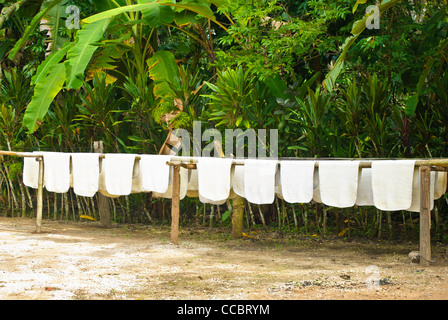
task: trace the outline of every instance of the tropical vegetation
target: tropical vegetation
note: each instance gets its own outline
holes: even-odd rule
[[[447,155],[448,111],[448,2],[435,0],[417,1],[384,0],[379,2],[367,0],[254,0],[249,2],[240,0],[0,0],[0,142],[2,149],[18,151],[47,150],[70,152],[93,151],[93,141],[103,140],[106,152],[159,153],[170,147],[168,138],[177,127],[192,131],[193,121],[201,121],[203,128],[279,129],[279,157],[397,158],[443,157]],[[327,235],[402,238],[412,238],[418,235],[418,214],[407,212],[382,212],[370,207],[343,209],[332,208],[319,204],[289,204],[278,198],[274,204],[261,206],[245,203],[245,228],[265,227],[305,235]],[[35,208],[35,194],[21,183],[22,159],[2,157],[0,181],[2,216],[33,216]],[[170,200],[153,198],[151,194],[134,194],[110,200],[113,210],[113,220],[118,223],[166,223],[169,219]],[[45,217],[55,219],[98,218],[96,198],[79,197],[72,192],[65,194],[52,194],[44,192]],[[229,225],[233,201],[221,206],[203,205],[197,198],[186,198],[182,203],[182,224]],[[439,241],[447,241],[448,216],[447,199],[445,195],[435,203],[433,234]],[[370,5],[376,5],[377,14],[366,10]],[[373,27],[372,19],[378,19],[379,28]]]

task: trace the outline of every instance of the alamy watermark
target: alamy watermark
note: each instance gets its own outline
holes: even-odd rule
[[[65,22],[67,29],[80,29],[80,10],[78,6],[74,5],[70,5],[66,7],[65,13],[69,15],[68,16]],[[366,8],[366,14],[370,14],[369,15],[366,20],[366,29],[380,29],[380,12],[379,5],[371,5]]]
[[[75,5],[66,6],[65,13],[69,15],[66,20],[65,22],[67,30],[68,29],[80,29],[80,8]]]
[[[370,30],[373,29],[380,29],[380,10],[378,5],[371,5],[366,8],[366,14],[370,14],[369,15],[366,20],[366,28]]]
[[[370,275],[366,278],[365,283],[365,284],[368,289],[374,289],[379,287],[380,285],[380,274],[379,267],[374,265],[369,265],[371,266],[366,267],[365,272],[366,275]]]
[[[175,130],[175,136],[181,139],[180,146],[175,150],[177,155],[190,156],[192,149],[194,157],[221,157],[223,153],[226,158],[234,157],[237,158],[267,158],[278,159],[278,129],[259,129],[256,131],[250,128],[243,131],[242,129],[224,129],[224,139],[221,131],[213,128],[202,131],[201,121],[193,121],[193,135],[192,140],[189,132],[184,129],[179,129]],[[224,145],[225,147],[220,154],[216,148]],[[210,142],[203,147],[202,146],[203,142]],[[269,140],[266,138],[269,130]]]

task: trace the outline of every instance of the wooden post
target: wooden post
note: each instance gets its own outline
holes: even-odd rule
[[[43,157],[35,158],[37,159],[35,160],[39,162],[38,181],[37,200],[37,211],[36,224],[36,228],[35,233],[41,233],[42,220],[43,198],[43,188],[44,172],[44,168]]]
[[[420,169],[420,235],[420,264],[425,266],[429,265],[431,258],[431,251],[430,234],[431,222],[430,199],[430,166],[421,166]]]
[[[232,207],[232,227],[231,236],[233,239],[237,239],[242,237],[243,229],[244,216],[245,202],[244,198],[240,196],[236,196],[233,200]]]
[[[180,165],[174,165],[173,168],[172,196],[171,220],[171,243],[178,245],[179,223],[179,211],[180,199],[179,195],[180,191]]]
[[[98,208],[100,219],[101,226],[105,228],[110,228],[112,223],[111,222],[111,216],[110,212],[109,199],[105,196],[99,192],[97,192],[98,204]],[[94,152],[97,153],[103,153],[103,141],[94,141]]]

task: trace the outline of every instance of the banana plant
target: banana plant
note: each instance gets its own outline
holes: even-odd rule
[[[164,1],[145,1],[141,0],[136,4],[130,4],[124,5],[123,2],[108,1],[101,6],[108,9],[84,19],[82,23],[82,28],[78,30],[74,41],[65,44],[63,52],[57,51],[47,57],[40,67],[39,75],[35,79],[34,95],[26,110],[23,122],[29,133],[35,132],[57,94],[63,89],[77,90],[81,88],[86,78],[85,73],[95,53],[103,44],[101,42],[108,28],[116,28],[124,23],[136,33],[141,23],[152,27],[174,21],[177,13],[188,11],[205,18],[217,22],[210,8],[211,1],[189,0],[184,0],[180,2]],[[43,17],[54,7],[59,4],[61,0],[54,0],[32,20],[24,35],[10,53],[10,57],[14,57]],[[144,17],[142,21],[140,12]]]

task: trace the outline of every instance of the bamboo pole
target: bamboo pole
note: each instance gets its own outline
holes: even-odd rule
[[[286,157],[284,158],[272,158],[271,160],[285,161],[290,160],[311,160],[316,161],[315,167],[319,167],[319,161],[335,161],[340,160],[359,161],[360,168],[370,168],[373,161],[388,160],[402,160],[404,159],[384,158],[371,158],[365,159],[343,158],[296,158]],[[448,167],[448,158],[432,158],[430,159],[406,159],[409,160],[414,160],[417,167],[422,166],[434,166],[434,168],[441,167]],[[174,156],[170,158],[170,162],[180,162],[184,161],[193,164],[197,163],[198,157]],[[234,159],[232,164],[239,165],[244,165],[244,159]],[[444,169],[439,168],[440,171]]]
[[[368,158],[364,159],[350,158],[304,158],[282,157],[277,158],[272,158],[272,160],[284,161],[289,160],[311,160],[316,161],[315,166],[318,167],[320,163],[317,161],[330,160],[336,161],[341,160],[360,161],[360,168],[367,168],[371,167],[372,161],[385,160],[401,160],[403,159],[387,158]],[[409,160],[415,160],[415,165],[419,167],[420,166],[433,166],[433,168],[431,169],[445,171],[443,168],[448,167],[448,158],[440,158],[420,159],[406,159]],[[182,156],[172,156],[170,159],[171,162],[189,162],[190,165],[197,163],[198,157]],[[41,155],[20,152],[8,151],[0,150],[0,155],[6,155],[24,157],[40,157]],[[244,159],[234,159],[232,164],[239,165],[244,165]],[[100,154],[99,157],[104,158],[106,154]],[[140,155],[135,157],[137,160],[141,159]],[[196,166],[192,166],[188,168],[193,168]]]

